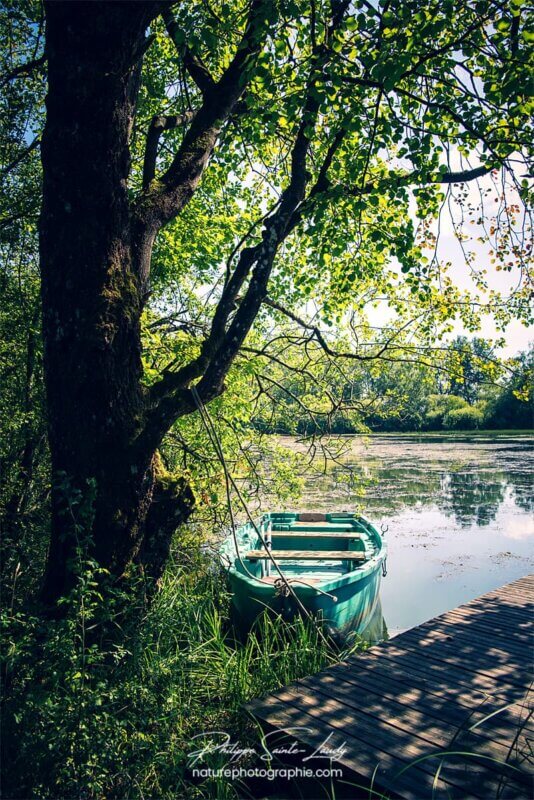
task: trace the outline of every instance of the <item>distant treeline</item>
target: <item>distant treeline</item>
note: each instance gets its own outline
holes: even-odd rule
[[[358,368],[350,381],[331,385],[330,394],[340,399],[328,409],[318,403],[317,389],[288,377],[280,394],[277,413],[254,418],[254,426],[266,432],[288,434],[320,432],[347,434],[366,430],[390,432],[491,429],[531,429],[533,424],[534,410],[532,398],[534,349],[522,353],[506,362],[495,359],[487,341],[477,338],[458,337],[449,347],[439,367],[429,362],[379,362],[370,369]]]

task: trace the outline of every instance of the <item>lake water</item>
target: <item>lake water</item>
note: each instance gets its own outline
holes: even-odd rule
[[[299,508],[309,510],[359,510],[378,527],[387,525],[388,575],[382,582],[381,599],[386,635],[392,636],[488,591],[529,573],[534,569],[534,545],[533,440],[525,435],[476,434],[471,435],[381,435],[343,437],[341,446],[332,444],[336,463],[326,465],[319,450],[315,455],[312,471],[304,477],[304,491]],[[287,437],[282,437],[280,443],[294,452],[306,452],[307,446]]]

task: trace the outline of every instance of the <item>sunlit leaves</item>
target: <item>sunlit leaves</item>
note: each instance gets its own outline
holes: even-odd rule
[[[306,91],[320,103],[319,119],[305,131],[312,138],[311,183],[337,130],[347,132],[329,170],[331,187],[326,197],[315,199],[297,232],[280,250],[270,292],[296,303],[316,300],[330,323],[341,318],[357,294],[371,289],[389,296],[395,306],[400,289],[415,301],[434,307],[440,320],[451,302],[438,302],[439,291],[433,280],[445,269],[423,252],[432,245],[432,226],[427,222],[438,217],[445,202],[445,191],[435,182],[450,169],[451,146],[460,157],[493,160],[517,148],[517,123],[524,124],[522,105],[516,98],[523,70],[520,43],[514,59],[500,47],[513,34],[518,5],[498,16],[492,3],[422,3],[396,1],[373,14],[366,5],[356,6],[330,40],[325,38],[329,4],[282,1],[244,99],[246,110],[224,133],[199,196],[172,229],[182,249],[181,256],[169,242],[170,259],[158,253],[155,276],[163,263],[181,263],[175,275],[195,274],[202,285],[217,280],[234,245],[271,203],[275,202],[288,177],[289,157]],[[228,59],[244,9],[215,4],[206,11],[194,3],[179,12],[180,23],[192,49],[216,76]],[[330,65],[320,76],[309,72],[312,49],[320,43],[331,50]],[[413,190],[388,174],[396,175],[417,173]],[[415,241],[414,211],[426,236]],[[502,71],[502,59],[509,78],[505,83],[492,77]],[[451,291],[442,280],[440,292]],[[194,101],[196,89],[188,83]]]

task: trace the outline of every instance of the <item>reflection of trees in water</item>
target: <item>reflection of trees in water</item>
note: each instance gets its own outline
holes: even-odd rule
[[[530,514],[534,512],[534,484],[530,475],[523,475],[507,474],[506,478],[509,487],[511,488],[514,501],[517,507]]]
[[[448,516],[453,516],[462,527],[467,527],[474,524],[481,526],[488,525],[494,520],[506,494],[507,482],[504,478],[499,479],[493,473],[491,476],[486,473],[447,472],[442,474],[441,490],[437,498],[438,507]]]
[[[363,501],[366,506],[389,513],[397,512],[420,503],[432,503],[435,496],[440,490],[440,473],[415,469],[409,469],[405,466],[390,468],[384,468],[375,462],[367,464],[363,467],[359,465],[348,465],[336,466],[331,472],[331,486],[336,493],[343,490],[348,501]]]
[[[436,504],[442,513],[453,518],[464,528],[472,525],[485,526],[494,521],[509,488],[513,499],[518,508],[529,513],[534,510],[534,499],[528,474],[505,471],[490,472],[486,469],[469,471],[458,469],[444,470],[433,463],[420,463],[413,467],[405,463],[385,466],[375,459],[369,460],[364,464],[337,464],[313,482],[314,493],[328,499],[328,504],[333,507],[341,502],[350,507],[362,506],[377,513],[393,514],[418,505],[427,506]]]
[[[365,497],[372,489],[377,480],[376,471],[372,469],[369,465],[339,464],[333,467],[331,477],[334,492],[343,494],[349,499],[353,500]]]
[[[433,470],[429,468],[425,471],[420,469],[407,471],[403,469],[395,470],[380,470],[375,489],[372,494],[375,501],[390,511],[398,511],[418,505],[436,505],[446,516],[453,517],[460,526],[465,527],[472,525],[485,526],[494,520],[506,493],[507,481],[496,478],[494,474],[453,471]]]
[[[465,527],[472,525],[484,526],[490,524],[496,517],[498,510],[505,498],[508,485],[514,488],[514,500],[519,507],[528,511],[532,500],[525,493],[525,486],[518,481],[515,485],[512,475],[497,475],[493,473],[430,469],[430,464],[428,470],[399,468],[395,469],[377,469],[374,480],[367,490],[366,497],[367,504],[382,509],[388,513],[396,512],[419,505],[427,506],[435,504],[447,517],[453,517],[460,526]]]
[[[389,511],[397,511],[420,504],[430,504],[440,490],[440,473],[432,470],[425,471],[417,469],[402,468],[378,469],[377,477],[373,491],[373,499]]]

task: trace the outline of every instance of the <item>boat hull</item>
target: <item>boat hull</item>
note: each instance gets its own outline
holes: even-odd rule
[[[329,592],[333,597],[318,593],[307,587],[292,585],[293,590],[307,612],[320,618],[328,628],[345,635],[352,633],[360,633],[368,624],[377,606],[381,579],[381,564],[377,564],[369,573],[338,587],[329,587]],[[235,622],[242,631],[249,631],[259,615],[266,609],[271,613],[291,621],[303,611],[294,597],[278,595],[273,587],[251,581],[239,573],[231,572],[228,577],[232,594],[232,614]]]
[[[291,620],[300,614],[310,614],[323,620],[326,627],[342,634],[359,633],[366,628],[377,606],[381,579],[385,563],[387,548],[380,533],[362,516],[345,512],[328,514],[308,513],[274,513],[264,515],[258,523],[244,525],[226,539],[221,548],[221,559],[228,567],[228,576],[232,597],[233,621],[242,632],[250,630],[259,615],[267,609],[269,613]],[[274,549],[279,560],[285,551],[289,554],[278,565],[291,587],[289,591],[276,570],[257,550],[266,536],[276,538]],[[340,547],[348,558],[340,557]]]

